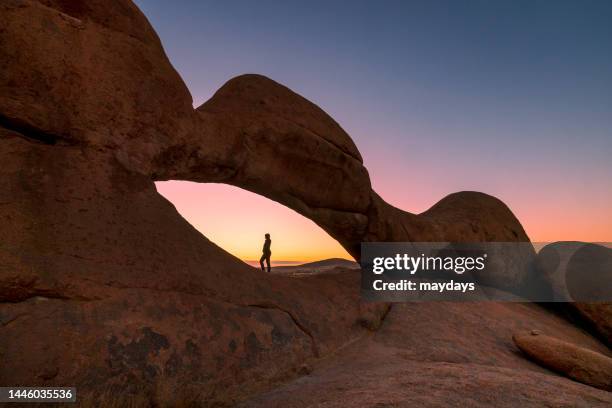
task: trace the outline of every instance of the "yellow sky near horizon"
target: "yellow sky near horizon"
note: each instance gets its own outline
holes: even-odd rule
[[[158,192],[172,203],[186,220],[210,240],[235,256],[246,261],[256,261],[260,258],[265,232],[272,235],[272,263],[283,261],[300,263],[332,258],[353,259],[342,246],[312,221],[281,204],[267,198],[231,185],[180,181],[155,182]],[[592,242],[609,242],[609,219],[595,224],[576,209],[576,216],[568,218],[565,212],[571,203],[551,208],[537,199],[537,193],[533,192],[529,196],[519,197],[510,208],[521,222],[532,241],[542,243],[566,240]],[[400,208],[410,211],[420,212],[401,204],[390,201]],[[429,207],[421,202],[421,211]],[[418,201],[416,196],[410,198],[412,203]],[[500,197],[506,203],[513,201]],[[582,202],[572,203],[577,207]],[[599,203],[593,199],[594,206]],[[598,202],[605,206],[606,202]]]
[[[348,259],[353,259],[342,246],[312,221],[292,210],[270,199],[230,185],[211,183],[207,184],[183,181],[155,182],[160,194],[173,203],[179,213],[192,225],[210,240],[235,256],[246,261],[260,259],[265,233],[270,233],[272,238],[272,261],[307,262],[336,257]]]

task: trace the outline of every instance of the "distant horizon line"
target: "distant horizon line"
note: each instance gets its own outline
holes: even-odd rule
[[[325,257],[313,259],[291,260],[282,259],[278,260],[271,259],[271,265],[282,266],[292,266],[335,259],[333,260],[343,260],[353,262],[358,262],[351,258],[346,258],[338,256],[333,256],[331,257]],[[545,246],[553,243],[564,242],[579,242],[600,245],[608,248],[612,248],[612,242],[594,241],[578,241],[567,240],[563,241],[534,241],[530,242],[533,246],[535,251],[538,252]],[[245,259],[238,257],[244,262],[253,266],[259,266],[259,259]]]
[[[315,262],[328,260],[332,259],[343,260],[347,261],[356,262],[354,259],[350,259],[339,257],[331,257],[327,258],[323,258],[311,260],[307,259],[303,260],[277,260],[271,259],[271,265],[287,265],[289,266],[302,264]],[[240,259],[244,262],[250,264],[259,265],[259,259]]]

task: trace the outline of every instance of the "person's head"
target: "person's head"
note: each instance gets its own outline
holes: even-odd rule
[[[270,234],[268,233],[266,233],[265,236],[266,239],[270,239]]]

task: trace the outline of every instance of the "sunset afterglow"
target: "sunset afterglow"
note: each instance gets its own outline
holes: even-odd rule
[[[477,2],[478,8],[454,2],[390,2],[381,8],[354,1],[350,8],[334,2],[292,3],[242,2],[231,3],[183,2],[181,7],[166,1],[138,0],[138,5],[155,26],[169,58],[191,91],[195,107],[201,104],[230,78],[245,73],[259,73],[270,77],[319,105],[347,131],[362,154],[374,188],[387,202],[410,212],[422,212],[450,193],[465,190],[481,191],[498,197],[512,209],[533,241],[581,240],[586,241],[612,241],[612,57],[610,46],[612,26],[598,8],[605,7],[605,2],[584,7],[572,2]],[[306,260],[349,255],[312,222],[270,200],[232,187],[169,182],[157,185],[161,193],[175,204],[180,213],[206,236],[242,259],[258,259],[264,232],[273,234],[273,259]]]
[[[208,238],[232,254],[244,260],[258,260],[261,253],[265,233],[271,233],[272,243],[273,262],[284,261],[305,262],[336,257],[351,259],[350,255],[332,238],[313,222],[290,209],[267,198],[233,186],[221,184],[203,184],[180,181],[156,182],[157,191],[173,203],[181,215]]]

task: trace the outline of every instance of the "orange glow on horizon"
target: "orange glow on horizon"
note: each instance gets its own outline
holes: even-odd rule
[[[272,262],[286,261],[299,263],[331,258],[353,259],[343,247],[312,221],[279,203],[237,187],[221,184],[208,184],[180,181],[156,182],[158,192],[172,202],[182,216],[208,239],[244,261],[256,261],[260,258],[265,232],[272,235]],[[573,195],[551,197],[550,192],[524,191],[522,195],[510,191],[505,194],[494,194],[508,205],[525,229],[532,242],[578,241],[593,242],[612,242],[612,217],[602,219],[596,214],[612,214],[612,209],[605,193],[599,200],[592,196],[587,200],[578,199]],[[409,197],[393,196],[393,190],[386,191],[390,203],[405,210],[418,213],[424,211],[444,196],[431,186]],[[413,207],[405,206],[401,202],[410,202]]]
[[[312,221],[281,204],[267,198],[233,186],[222,184],[208,184],[180,181],[156,182],[158,192],[173,203],[179,213],[200,232],[213,242],[240,259],[247,261],[260,260],[265,233],[270,233],[272,240],[272,262],[278,261],[307,262],[330,258],[337,258],[353,259],[343,247]]]

